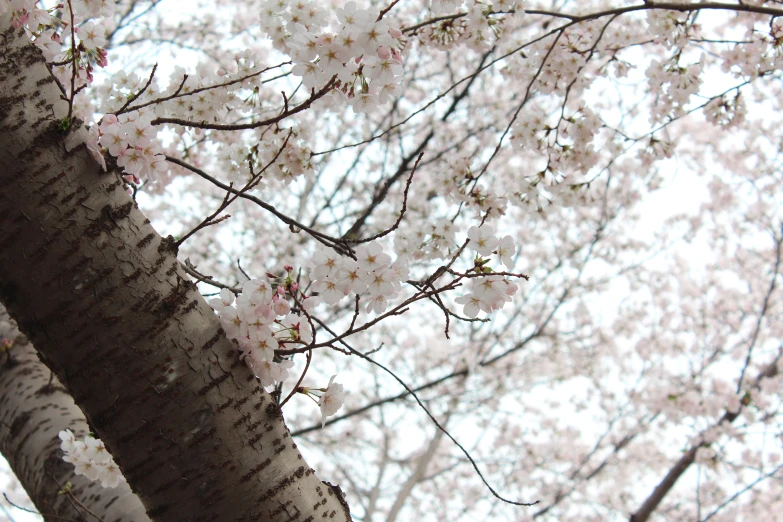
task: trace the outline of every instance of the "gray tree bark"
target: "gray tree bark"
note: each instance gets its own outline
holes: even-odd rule
[[[64,133],[60,124],[68,109],[39,52],[19,31],[0,27],[0,215],[0,300],[85,414],[92,431],[103,440],[152,520],[170,522],[327,520],[337,522],[350,520],[349,510],[339,489],[320,481],[301,456],[284,423],[280,409],[239,359],[236,345],[226,339],[215,316],[177,261],[172,239],[160,237],[127,194],[117,173],[103,173],[84,145],[86,133],[76,122]]]
[[[0,305],[0,340],[5,339],[12,343],[6,354],[0,356],[0,450],[7,459],[17,477],[38,509],[46,519],[52,519],[94,522],[87,510],[105,522],[149,522],[142,504],[125,482],[113,489],[103,488],[100,483],[75,475],[73,465],[63,461],[58,432],[68,428],[81,438],[89,431],[83,414],[66,391],[45,365],[40,362],[34,348],[27,338],[18,330]],[[72,498],[59,493],[70,482]]]

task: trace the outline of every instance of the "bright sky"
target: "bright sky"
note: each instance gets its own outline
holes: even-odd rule
[[[0,492],[6,495],[15,504],[26,506],[32,506],[24,491],[11,473],[10,469],[6,460],[0,454]],[[4,498],[0,498],[0,522],[38,522],[43,520],[40,516],[25,512],[20,509],[14,507]]]

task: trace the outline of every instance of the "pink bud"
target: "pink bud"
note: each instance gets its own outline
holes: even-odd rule
[[[379,46],[377,50],[377,54],[380,59],[389,59],[392,55],[390,50],[386,47],[382,46]]]
[[[287,272],[289,272],[293,271],[293,266],[291,265],[285,265],[284,268]]]
[[[98,55],[98,57],[96,61],[99,66],[102,67],[106,67],[108,64],[107,53],[105,49],[99,48],[97,49]]]
[[[228,73],[223,69],[221,68],[217,70],[217,75],[221,77],[226,75]]]
[[[296,292],[297,291],[299,286],[298,283],[294,282],[291,285],[291,290],[292,292]]]
[[[398,29],[394,28],[390,28],[389,30],[389,34],[391,37],[396,39],[401,37],[403,33]]]
[[[13,25],[16,28],[27,23],[29,19],[30,14],[26,11],[25,13],[17,18]],[[53,34],[52,40],[59,41],[59,36],[56,40]]]

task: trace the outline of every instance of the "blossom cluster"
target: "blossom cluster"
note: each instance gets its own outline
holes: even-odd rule
[[[145,177],[154,182],[158,173],[167,170],[167,164],[160,145],[156,139],[157,131],[151,124],[153,114],[143,110],[126,113],[119,116],[108,114],[104,117],[97,128],[97,143],[107,150],[111,156],[116,157],[117,165],[123,169],[127,180],[139,183],[139,177]],[[105,168],[101,149],[96,156]],[[91,151],[95,151],[94,144],[87,144]],[[96,137],[93,130],[93,139]]]
[[[1,0],[0,5],[0,15],[10,11],[12,24],[16,28],[26,26],[33,35],[35,44],[42,52],[47,61],[56,62],[52,70],[66,88],[71,88],[72,68],[76,69],[73,79],[74,95],[92,81],[93,63],[105,68],[108,62],[104,47],[107,43],[106,28],[101,19],[112,15],[115,9],[115,2],[108,0],[76,0],[58,5],[50,9],[39,9],[37,0]]]
[[[210,304],[217,312],[223,329],[227,337],[237,342],[241,350],[240,356],[260,380],[263,386],[267,387],[286,380],[289,376],[288,370],[293,367],[293,360],[279,360],[275,362],[275,351],[282,344],[306,345],[312,341],[312,330],[308,322],[292,312],[292,307],[287,297],[287,287],[290,292],[297,292],[296,283],[290,282],[286,285],[280,285],[275,289],[266,280],[252,279],[244,283],[242,292],[236,299],[235,307],[233,293],[226,289],[221,290],[220,298],[210,299]],[[308,311],[318,304],[318,299],[313,297],[303,299],[302,306]]]
[[[468,247],[477,252],[477,256],[474,262],[474,270],[486,275],[471,280],[471,292],[455,299],[456,303],[463,305],[463,314],[470,318],[476,318],[481,310],[488,313],[502,308],[506,302],[510,302],[518,289],[518,285],[502,276],[493,274],[487,265],[492,254],[496,254],[500,262],[509,270],[513,269],[516,250],[513,238],[508,234],[499,240],[494,233],[494,229],[489,225],[485,224],[479,227],[473,226],[468,230]]]
[[[229,79],[236,80],[236,76],[249,72],[255,63],[244,58],[250,51],[236,54],[231,68],[232,74],[209,63],[200,62],[190,74],[184,67],[175,66],[169,77],[168,84],[164,89],[160,87],[157,75],[143,78],[134,72],[118,71],[95,89],[100,101],[100,110],[105,113],[116,112],[127,103],[129,98],[142,95],[147,103],[151,100],[157,100],[151,106],[157,115],[163,115],[201,122],[219,122],[230,112],[241,110],[252,104],[246,103],[238,94],[240,88],[253,88],[253,84],[235,81],[231,86],[225,85]]]
[[[434,47],[445,50],[449,49],[459,44],[463,44],[476,51],[487,51],[502,36],[503,22],[504,18],[496,15],[501,14],[508,16],[523,14],[524,10],[517,5],[521,3],[514,0],[465,0],[463,12],[463,0],[432,0],[431,5],[432,15],[438,17],[462,11],[465,15],[455,20],[448,17],[440,22],[427,25],[421,32],[419,36],[421,40]]]
[[[698,29],[698,24],[689,22],[688,12],[682,12],[654,9],[646,11],[647,22],[649,26],[650,34],[655,35],[655,42],[664,45],[668,48],[675,47],[683,47],[687,45],[690,38],[699,36]]]
[[[365,312],[374,311],[379,314],[385,312],[390,300],[395,299],[401,290],[401,282],[407,279],[409,274],[408,260],[445,258],[454,242],[455,233],[454,226],[449,220],[442,219],[434,223],[398,233],[395,239],[395,249],[399,258],[392,264],[390,255],[383,252],[382,246],[376,241],[361,245],[356,250],[356,260],[346,257],[327,249],[317,250],[313,256],[311,276],[313,288],[327,305],[334,305],[350,294],[360,295],[366,292],[369,298]],[[465,315],[474,319],[481,310],[488,313],[503,307],[518,290],[518,285],[500,275],[496,275],[488,265],[492,255],[498,255],[498,261],[509,270],[513,269],[516,250],[513,238],[508,235],[500,239],[496,237],[492,226],[485,224],[480,227],[472,226],[468,231],[468,247],[477,253],[470,276],[471,292],[454,300],[463,306]]]
[[[508,202],[506,197],[477,181],[477,176],[471,168],[472,157],[461,154],[451,155],[445,159],[446,166],[435,174],[433,181],[437,191],[453,201],[465,206],[474,210],[477,217],[486,215],[490,218],[495,218],[505,213]]]
[[[311,160],[312,156],[312,151],[305,140],[299,138],[301,130],[298,126],[287,129],[281,130],[250,146],[242,142],[238,142],[222,147],[216,156],[229,180],[244,182],[263,172],[263,176],[256,186],[261,187],[266,186],[267,182],[274,180],[283,186],[288,186],[301,175],[309,178],[314,175],[315,169]],[[286,136],[290,132],[292,136]]]
[[[704,109],[705,119],[715,125],[728,128],[736,126],[744,123],[747,113],[747,108],[743,99],[738,90],[734,96],[723,95],[715,98],[706,105]]]
[[[116,113],[126,104],[128,100],[143,88],[147,80],[142,78],[134,72],[129,72],[122,70],[115,72],[111,77],[106,78],[103,83],[95,86],[95,91],[97,96],[100,101],[99,110],[104,113]],[[159,91],[156,79],[154,77],[145,91],[145,94],[150,95]]]
[[[307,345],[313,341],[313,333],[309,322],[294,312],[288,298],[298,299],[302,309],[310,312],[321,302],[318,297],[304,295],[290,276],[294,267],[286,266],[288,274],[283,283],[274,288],[267,281],[260,279],[249,279],[243,286],[242,293],[234,299],[234,294],[228,289],[222,289],[219,298],[210,299],[210,304],[217,313],[226,336],[237,342],[241,350],[240,356],[265,388],[284,381],[289,377],[289,371],[294,365],[293,360],[276,357],[275,350],[286,344]],[[322,422],[329,416],[334,414],[342,405],[345,395],[343,385],[334,382],[334,375],[326,388],[301,388],[296,391],[317,400],[322,414]]]
[[[279,50],[289,55],[294,63],[293,74],[302,78],[303,85],[309,90],[322,88],[335,76],[339,83],[339,93],[352,107],[355,112],[366,112],[398,95],[403,72],[401,51],[403,46],[401,31],[379,17],[381,12],[377,9],[358,9],[354,1],[349,1],[342,7],[335,10],[338,22],[335,32],[322,31],[329,26],[327,13],[313,1],[290,2],[275,0],[268,0],[263,4],[261,24]]]
[[[646,72],[650,90],[659,93],[656,102],[651,108],[650,119],[653,124],[662,122],[669,118],[676,118],[685,114],[685,108],[691,96],[698,94],[702,81],[702,64],[704,57],[703,55],[700,62],[686,67],[677,63],[664,63],[657,60],[653,60]]]
[[[448,255],[449,250],[455,243],[456,228],[452,221],[446,218],[441,218],[433,222],[423,222],[406,229],[398,230],[394,237],[394,250],[400,259],[417,261],[426,260],[445,259]]]
[[[390,255],[383,252],[383,247],[376,241],[360,245],[356,250],[356,261],[328,249],[322,249],[315,252],[312,262],[311,278],[314,282],[313,287],[326,304],[333,305],[352,293],[359,295],[366,291],[369,295],[369,300],[366,308],[366,312],[374,311],[379,314],[385,312],[389,301],[397,297],[401,289],[401,282],[407,279],[410,270],[403,260],[399,259],[392,265]]]
[[[285,133],[281,132],[258,143],[257,152],[260,166],[266,166],[273,162],[271,170],[266,171],[265,176],[279,181],[286,186],[300,176],[310,177],[315,171],[311,160],[312,151],[305,141],[297,138],[300,131],[296,128],[290,128],[291,136],[286,142]]]
[[[511,140],[514,146],[531,154],[541,157],[542,170],[535,170],[527,175],[527,181],[514,195],[513,201],[520,207],[527,207],[533,211],[541,211],[552,204],[571,206],[583,204],[593,199],[588,189],[590,183],[585,183],[584,179],[599,160],[596,142],[603,124],[599,117],[587,107],[581,106],[572,112],[569,116],[561,115],[557,123],[549,123],[543,110],[539,107],[532,108],[528,111],[520,114],[518,120],[514,125]]]
[[[101,481],[102,487],[113,488],[119,485],[124,479],[118,467],[104,445],[102,441],[89,435],[81,439],[77,439],[71,431],[67,429],[58,433],[61,443],[61,448],[64,453],[63,460],[74,465],[74,474],[82,475],[93,481]]]

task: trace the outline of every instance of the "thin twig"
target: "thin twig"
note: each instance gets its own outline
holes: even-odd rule
[[[306,354],[306,364],[304,369],[297,382],[289,394],[278,406],[282,408],[294,394],[298,391],[299,387],[303,380],[309,368],[312,357],[312,351],[308,351]]]
[[[152,125],[169,124],[173,124],[191,128],[232,131],[252,129],[272,125],[298,113],[310,108],[311,104],[326,95],[336,84],[337,77],[335,76],[321,89],[317,92],[313,91],[310,97],[300,104],[289,110],[285,110],[278,115],[268,119],[256,122],[241,124],[213,124],[205,122],[190,121],[178,118],[157,118],[151,122]]]
[[[72,115],[73,115],[73,105],[75,94],[75,81],[77,73],[77,61],[78,51],[76,45],[73,8],[72,7],[71,0],[67,0],[69,9],[70,19],[71,42],[72,62],[71,86],[70,95],[68,99],[69,108],[68,106],[67,125],[70,127]]]
[[[400,1],[398,0],[393,0],[389,5],[382,10],[380,12],[376,20],[376,23],[381,21],[384,16]]]
[[[145,85],[135,94],[129,97],[128,101],[114,114],[118,115],[123,113],[127,109],[129,105],[137,99],[148,89],[151,84],[158,66],[157,62],[153,67],[148,79]]]
[[[420,152],[407,180],[404,190],[402,207],[399,215],[396,221],[391,227],[368,238],[354,240],[346,239],[346,241],[353,244],[366,243],[378,239],[387,235],[397,229],[401,223],[407,209],[408,196],[414,175],[425,152]]]
[[[471,464],[482,481],[492,494],[495,497],[505,503],[521,506],[530,506],[538,504],[539,500],[529,503],[520,502],[507,499],[499,494],[487,481],[479,469],[477,464],[470,454],[436,419],[419,398],[415,392],[400,378],[392,371],[385,366],[347,344],[343,339],[339,342],[344,345],[351,353],[373,364],[386,372],[402,386],[415,399],[417,403],[436,426],[440,430],[459,448]],[[326,324],[319,320],[319,324],[331,334],[336,335]]]
[[[273,206],[254,196],[246,194],[240,194],[239,190],[233,189],[202,170],[179,159],[166,155],[167,161],[187,169],[197,174],[220,188],[230,191],[242,198],[252,202],[260,206],[274,215],[286,224],[301,229],[308,233],[318,241],[342,254],[351,256],[352,253],[349,246],[343,244],[341,240],[322,233],[302,224],[282,213]]]
[[[22,506],[17,504],[10,500],[6,493],[3,493],[3,496],[8,503],[12,506],[22,511],[40,516],[46,519],[55,519],[68,521],[73,522],[73,519],[53,514],[45,514]]]
[[[48,473],[51,477],[57,484],[63,494],[71,501],[75,509],[76,509],[74,502],[100,522],[104,522],[104,520],[100,517],[94,513],[88,508],[71,492],[63,488],[52,473]]]

